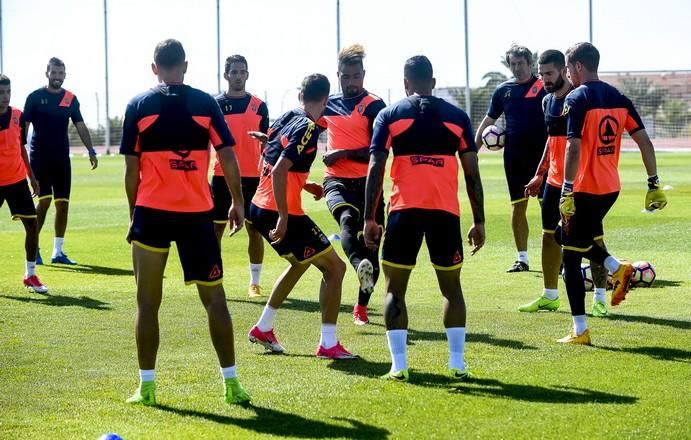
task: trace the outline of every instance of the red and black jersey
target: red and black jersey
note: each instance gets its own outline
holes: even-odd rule
[[[547,128],[550,159],[547,182],[556,187],[561,187],[563,183],[567,127],[566,124],[566,116],[563,111],[566,95],[560,98],[556,97],[553,93],[549,93],[543,100],[544,121]]]
[[[26,141],[22,111],[9,107],[6,113],[0,116],[0,186],[10,185],[26,179],[27,173],[21,150]]]
[[[375,95],[364,90],[361,94],[351,98],[346,98],[341,94],[334,95],[329,98],[324,114],[318,121],[319,125],[327,129],[327,151],[344,150],[356,150],[370,147],[374,121],[379,112],[386,106],[383,100]],[[340,178],[359,178],[367,176],[368,164],[344,158],[337,161],[332,165],[326,167],[325,175]]]
[[[293,163],[289,171],[286,192],[288,209],[288,213],[292,215],[304,215],[301,202],[301,194],[317,152],[318,128],[303,109],[298,108],[286,113],[273,123],[269,131],[269,139],[265,150],[262,171],[259,186],[251,203],[261,208],[277,211],[277,206],[274,196],[271,171],[280,158],[284,157]]]
[[[258,131],[266,133],[269,127],[268,109],[265,103],[256,96],[248,94],[242,97],[231,97],[223,93],[215,97],[219,105],[236,144],[234,148],[240,171],[241,177],[252,177],[256,178],[260,176],[261,160],[261,145],[259,141],[250,137],[247,131]],[[223,176],[223,171],[217,158],[214,162],[214,176]]]
[[[383,109],[376,118],[370,152],[378,152],[392,150],[394,158],[391,170],[392,186],[390,202],[390,211],[413,208],[441,210],[460,216],[458,197],[458,181],[459,163],[457,155],[477,151],[469,117],[464,111],[437,97],[413,95]]]
[[[176,212],[199,212],[210,211],[213,206],[207,176],[210,160],[209,143],[217,150],[233,146],[234,142],[217,103],[209,94],[182,84],[162,84],[132,99],[128,105],[125,115],[120,153],[140,157],[140,180],[137,192],[136,206]]]
[[[599,195],[620,191],[621,187],[618,171],[618,163],[622,136],[625,129],[630,135],[644,128],[641,118],[630,100],[614,87],[604,82],[598,80],[586,82],[574,90],[566,97],[563,111],[567,118],[567,138],[581,138],[579,169],[574,183],[574,191]]]

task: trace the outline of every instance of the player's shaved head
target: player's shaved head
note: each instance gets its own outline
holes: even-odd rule
[[[0,85],[7,86],[11,85],[11,82],[9,77],[4,74],[0,74]]]
[[[550,49],[541,53],[538,60],[538,64],[543,64],[541,65],[549,64],[553,64],[556,69],[562,69],[565,65],[565,57],[563,53],[558,50]]]
[[[300,95],[303,103],[312,102],[319,102],[324,100],[329,96],[330,90],[330,83],[327,77],[323,74],[315,73],[304,78],[301,85]]]
[[[366,55],[364,47],[360,44],[353,44],[342,49],[338,56],[339,71],[343,65],[358,65],[363,68],[363,60]]]
[[[404,77],[413,83],[418,84],[431,81],[433,77],[433,68],[429,59],[423,55],[418,55],[410,58],[405,62],[404,69]]]
[[[185,61],[186,55],[181,42],[174,39],[166,39],[157,44],[154,51],[154,62],[159,68],[170,69],[182,65]]]
[[[597,72],[599,66],[600,54],[596,47],[590,43],[586,42],[581,42],[570,47],[566,52],[566,59],[567,63],[575,65],[579,61],[589,72]]]

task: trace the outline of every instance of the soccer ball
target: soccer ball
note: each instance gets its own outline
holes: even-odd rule
[[[645,261],[638,261],[633,263],[634,269],[634,273],[631,282],[632,286],[645,287],[651,287],[656,279],[656,273],[653,267],[649,262]]]
[[[592,291],[594,288],[594,284],[590,265],[586,263],[582,263],[581,268],[581,274],[584,282],[584,286],[586,291]],[[565,282],[565,275],[562,270],[562,277]]]
[[[483,131],[481,136],[482,142],[486,148],[492,151],[496,151],[500,150],[504,147],[505,139],[505,132],[502,128],[495,125],[491,125],[486,127]]]

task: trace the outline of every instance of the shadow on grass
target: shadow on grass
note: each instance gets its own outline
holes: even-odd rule
[[[281,306],[280,309],[285,309],[289,310],[302,311],[310,313],[319,312],[320,310],[320,306],[318,301],[307,300],[299,299],[287,298]],[[257,300],[252,300],[229,297],[228,296],[228,301],[232,303],[243,303],[254,304],[263,307],[266,303],[267,297],[258,298]],[[352,312],[352,306],[341,303],[339,312],[349,313]]]
[[[259,433],[280,436],[302,438],[338,438],[361,439],[385,439],[391,434],[388,430],[347,418],[333,418],[339,421],[346,422],[351,426],[344,426],[306,418],[299,415],[251,405],[244,406],[254,412],[254,417],[242,418],[193,410],[170,407],[163,405],[155,408],[181,416],[199,418],[207,420],[215,423],[235,426]]]
[[[632,404],[638,401],[639,397],[620,395],[581,388],[560,386],[541,386],[505,383],[495,379],[481,378],[472,378],[463,382],[444,375],[418,371],[413,369],[410,373],[409,385],[437,388],[446,388],[455,393],[484,397],[508,398],[521,401],[570,404],[577,403],[585,404],[596,403],[623,404]],[[389,370],[390,364],[382,362],[371,362],[363,359],[349,362],[331,362],[329,368],[348,374],[374,378],[378,378]]]
[[[623,348],[603,347],[596,347],[600,349],[615,352],[619,352],[635,354],[646,355],[656,360],[682,362],[691,364],[691,351],[688,351],[679,349],[662,347],[627,347]]]
[[[58,307],[81,307],[89,309],[102,310],[110,310],[111,308],[108,303],[95,299],[84,296],[76,297],[57,295],[42,295],[41,297],[17,296],[0,295],[0,297],[26,303],[40,304],[42,305]]]
[[[674,287],[678,287],[684,284],[680,281],[674,280],[666,280],[656,279],[654,283],[653,287],[657,288]]]
[[[134,274],[133,270],[108,267],[93,265],[79,264],[77,265],[45,265],[52,270],[54,270],[75,273],[80,273],[96,275],[123,276],[133,276]]]
[[[638,315],[624,315],[610,314],[607,320],[618,321],[622,321],[636,323],[640,323],[671,327],[681,329],[691,329],[691,321],[662,318],[653,317]]]

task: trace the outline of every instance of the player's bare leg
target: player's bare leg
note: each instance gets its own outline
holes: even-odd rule
[[[59,238],[64,238],[66,230],[68,219],[69,202],[65,200],[56,200],[55,203],[55,236]]]
[[[529,303],[519,306],[518,310],[522,312],[537,312],[541,310],[554,311],[558,309],[560,305],[558,286],[559,271],[562,259],[561,250],[561,245],[556,241],[554,232],[549,232],[543,231],[542,238],[542,247],[541,256],[543,276],[543,294],[533,301]]]
[[[274,285],[267,304],[273,308],[278,309],[293,289],[299,280],[309,267],[309,264],[301,264],[296,260],[290,261],[290,266],[279,276]]]
[[[449,363],[448,365],[450,373],[455,379],[465,379],[469,377],[465,369],[464,356],[466,317],[466,308],[460,281],[460,274],[461,268],[451,270],[436,270],[436,274],[439,286],[444,299],[444,313],[443,320],[449,346]]]
[[[262,290],[260,284],[260,280],[262,265],[264,257],[264,241],[262,236],[250,222],[245,222],[245,224],[248,236],[248,248],[247,248],[250,264],[250,284],[248,288],[248,297],[258,297],[262,296]]]
[[[46,197],[42,197],[38,199],[37,208],[36,206],[37,216],[38,228],[39,234],[44,224],[48,209],[49,209],[52,201],[51,195]]]
[[[313,261],[313,264],[322,272],[323,276],[320,288],[320,302],[322,317],[322,323],[329,324],[336,324],[340,307],[342,290],[343,279],[345,275],[346,267],[345,263],[340,258],[332,248],[331,250]]]
[[[529,227],[526,214],[528,203],[527,199],[522,201],[512,202],[511,222],[514,239],[517,251],[519,252],[519,260],[506,272],[519,272],[528,270],[527,252],[528,248]],[[525,258],[520,257],[522,251]]]
[[[407,350],[407,339],[408,317],[405,299],[411,269],[395,268],[383,263],[382,267],[385,279],[385,289],[386,293],[384,311],[387,338],[392,361],[391,370],[381,378],[389,380],[408,381]]]
[[[220,363],[221,367],[227,367],[235,365],[235,360],[234,343],[232,321],[227,306],[226,296],[222,284],[214,286],[205,286],[198,284],[197,287],[200,299],[207,313],[210,335]]]
[[[21,218],[25,231],[25,245],[26,267],[23,283],[25,287],[37,293],[48,293],[48,288],[38,277],[35,272],[37,250],[38,248],[38,233],[37,218]]]

